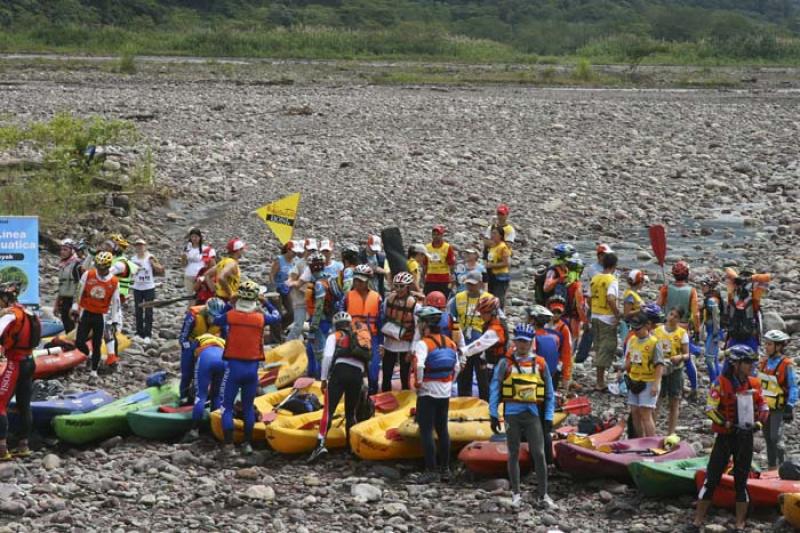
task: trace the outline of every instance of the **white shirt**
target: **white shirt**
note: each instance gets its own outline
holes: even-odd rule
[[[453,386],[453,382],[428,381],[423,381],[425,363],[428,353],[428,349],[427,344],[421,340],[415,344],[415,353],[417,364],[416,372],[417,382],[421,385],[417,391],[417,396],[427,396],[435,398],[450,398]],[[457,357],[454,367],[455,377],[457,377],[460,367]]]
[[[153,266],[150,260],[152,256],[149,252],[145,252],[144,258],[136,255],[131,258],[131,262],[138,266],[132,286],[133,290],[149,290],[155,288],[155,284]]]
[[[321,372],[321,379],[328,381],[330,372],[336,347],[336,343],[335,332],[328,335],[324,348]],[[341,357],[336,360],[336,364],[346,364],[357,368],[363,371],[364,369],[364,364],[360,361],[354,358],[346,357]]]
[[[619,280],[615,277],[614,281],[609,284],[606,295],[611,296],[615,298],[618,305],[619,301]],[[616,325],[618,322],[614,314],[608,315],[592,314],[592,318],[596,318],[607,324],[612,325]],[[589,296],[591,299],[591,284],[589,284],[590,289],[589,292]]]
[[[305,297],[305,285],[306,281],[302,279],[301,273],[302,275],[308,267],[305,259],[298,259],[289,274],[290,278],[297,277],[303,283],[296,287],[293,287],[290,292],[292,304],[293,308],[302,308],[306,306]]]
[[[215,257],[216,253],[209,245],[203,245],[202,248],[194,248],[191,243],[187,243],[186,247],[184,252],[187,260],[187,264],[184,271],[184,276],[188,277],[195,278],[204,265],[203,258],[203,251],[207,252],[208,257]]]
[[[483,333],[480,337],[471,343],[461,348],[461,351],[464,357],[469,357],[476,354],[484,352],[491,347],[498,343],[500,339],[492,328]]]
[[[14,313],[9,313],[0,317],[0,336],[1,338],[6,328],[13,323],[16,317]]]
[[[510,223],[506,222],[505,226],[509,226],[512,228],[510,232],[504,234],[503,239],[506,243],[514,243],[516,236],[516,231]],[[495,218],[495,224],[488,226],[483,236],[487,239],[491,239],[491,230],[497,222]]]
[[[112,296],[109,311],[110,312],[104,316],[112,323],[122,325],[122,311],[120,303],[119,287],[118,286]],[[80,280],[78,290],[76,293],[77,297],[71,309],[83,313],[83,309],[80,309],[78,305],[83,294],[88,274],[88,270],[82,276]],[[112,275],[110,272],[106,276],[102,276],[97,272],[97,278],[103,281],[108,281]]]

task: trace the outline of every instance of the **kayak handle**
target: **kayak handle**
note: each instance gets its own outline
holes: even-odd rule
[[[32,357],[36,357],[48,355],[56,355],[61,354],[63,350],[61,346],[55,346],[57,347],[38,349],[32,351]]]

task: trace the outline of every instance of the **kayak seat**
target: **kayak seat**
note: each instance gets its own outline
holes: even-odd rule
[[[158,411],[162,413],[174,414],[177,413],[187,413],[192,411],[194,406],[193,405],[177,406],[179,407],[164,405],[158,408]]]

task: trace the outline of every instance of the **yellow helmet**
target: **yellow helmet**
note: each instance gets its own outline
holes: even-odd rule
[[[95,257],[94,261],[96,266],[101,267],[109,268],[112,264],[114,259],[111,253],[107,252],[99,252]]]
[[[120,234],[113,234],[109,236],[109,239],[121,249],[123,250],[127,249],[130,245],[128,241]]]
[[[260,292],[260,288],[258,284],[253,281],[249,280],[244,280],[240,285],[238,291],[238,297],[243,300],[257,300]]]

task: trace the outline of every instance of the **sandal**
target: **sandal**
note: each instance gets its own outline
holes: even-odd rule
[[[7,450],[6,450],[5,454],[0,454],[0,462],[5,462],[13,460],[14,456]]]

